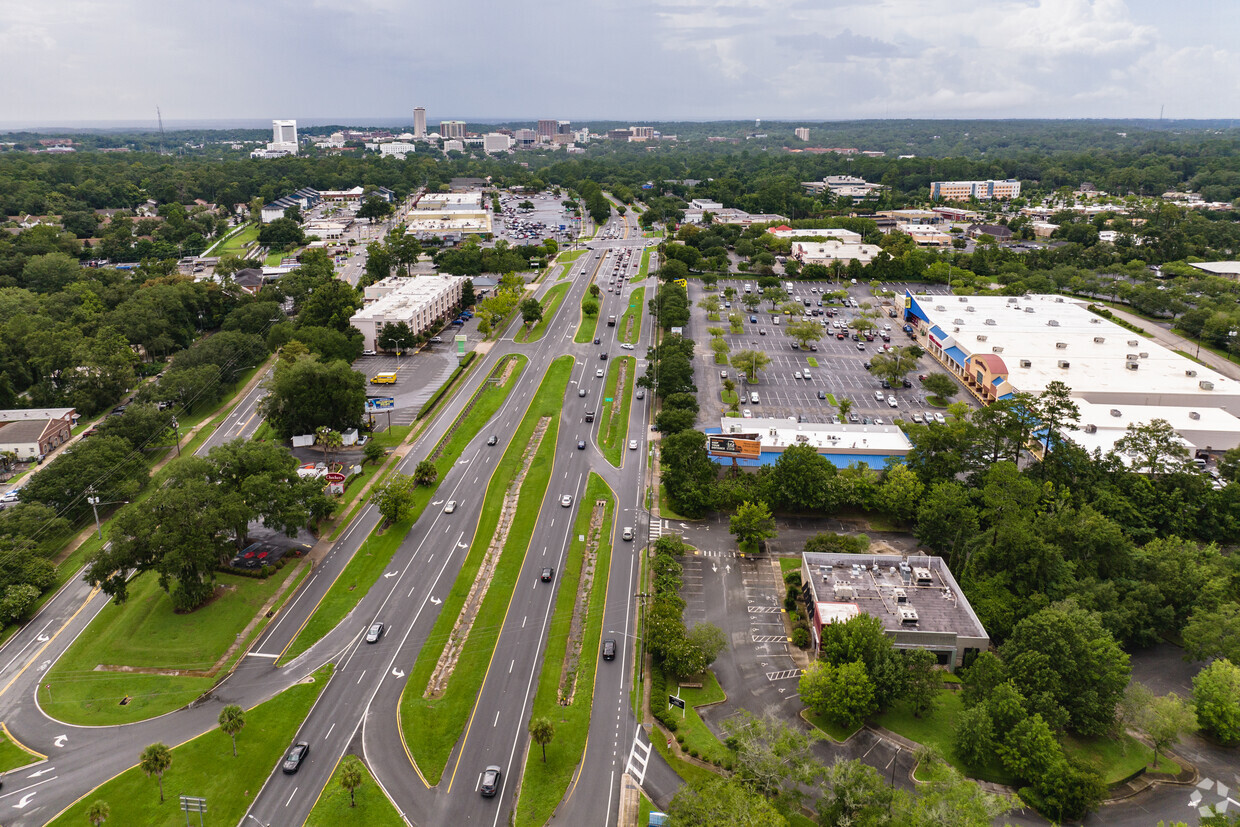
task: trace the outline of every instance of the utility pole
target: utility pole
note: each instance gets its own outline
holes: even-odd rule
[[[161,156],[165,155],[165,134],[162,122],[162,115],[159,107],[157,104],[157,116],[160,133],[160,140],[159,153]]]

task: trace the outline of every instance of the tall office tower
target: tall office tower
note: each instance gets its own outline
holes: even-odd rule
[[[424,107],[416,107],[414,110],[414,135],[415,139],[425,139],[426,135],[426,111]]]
[[[560,120],[557,124],[557,134],[565,135],[572,134],[571,122],[567,120]]]
[[[809,142],[809,129],[804,127],[800,127],[795,129],[794,130],[794,134],[799,140]]]
[[[465,121],[441,121],[440,136],[445,139],[453,138],[464,139],[466,132],[465,125]]]
[[[268,151],[281,151],[296,155],[298,149],[297,124],[295,120],[273,120],[273,141],[268,147]]]
[[[540,119],[537,125],[537,134],[540,140],[544,139],[550,141],[551,137],[557,133],[558,124],[558,120]]]

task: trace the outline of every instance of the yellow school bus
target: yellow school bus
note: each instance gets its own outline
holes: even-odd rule
[[[370,379],[371,384],[395,384],[397,377],[397,372],[392,371],[390,372],[380,372]]]

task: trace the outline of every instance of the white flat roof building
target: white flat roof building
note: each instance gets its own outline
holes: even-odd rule
[[[778,418],[753,418],[747,419],[723,418],[717,436],[756,435],[760,444],[759,456],[736,457],[738,465],[750,467],[774,463],[786,448],[795,445],[810,445],[837,466],[844,467],[860,462],[878,470],[884,469],[888,458],[906,456],[912,446],[905,434],[895,425],[863,425],[815,423],[798,423],[794,419]],[[707,451],[720,464],[732,464],[732,455],[724,451]],[[708,450],[712,433],[708,430]]]
[[[858,261],[863,264],[868,264],[882,249],[877,245],[829,240],[825,242],[794,242],[791,246],[791,255],[804,265],[815,264],[827,264],[837,261]]]
[[[1079,429],[1071,433],[1072,439],[1091,453],[1097,447],[1104,453],[1110,451],[1117,440],[1125,436],[1129,425],[1145,425],[1156,419],[1163,419],[1179,434],[1190,453],[1194,450],[1225,451],[1240,445],[1240,419],[1222,408],[1214,407],[1182,407],[1096,404],[1078,398],[1076,402],[1080,413]],[[1125,461],[1131,459],[1121,454]]]
[[[443,275],[424,275],[412,277],[390,277],[371,286],[377,298],[369,302],[351,317],[351,325],[363,333],[365,349],[376,349],[376,340],[384,325],[404,321],[415,335],[434,329],[446,321],[459,308],[465,279],[459,276]],[[371,288],[367,288],[366,300],[372,295]]]
[[[772,228],[767,231],[776,238],[805,238],[822,237],[856,244],[860,244],[862,240],[862,234],[850,230],[839,228],[800,228],[796,229],[784,226]]]
[[[483,234],[492,233],[492,215],[484,204],[481,191],[473,190],[464,192],[430,193],[423,195],[413,209],[408,212],[406,218],[407,233],[441,235],[446,233]]]

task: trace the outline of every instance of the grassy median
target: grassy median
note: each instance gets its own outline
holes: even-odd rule
[[[641,322],[644,305],[644,287],[639,287],[632,291],[628,308],[620,318],[619,323],[619,337],[622,342],[636,344],[640,334]]]
[[[436,785],[443,775],[449,754],[465,729],[487,673],[494,650],[550,479],[561,411],[574,360],[567,355],[552,362],[528,410],[489,483],[480,518],[467,556],[410,674],[400,705],[400,722],[405,743],[426,781]],[[423,695],[466,600],[497,527],[505,492],[524,466],[522,456],[541,417],[551,419],[536,455],[530,460],[506,546],[495,567],[487,593],[442,697],[431,701]]]
[[[83,634],[74,641],[39,685],[39,700],[45,712],[57,719],[77,725],[103,725],[127,723],[147,719],[179,708],[203,694],[229,670],[249,642],[265,628],[269,618],[258,623],[216,674],[199,676],[176,674],[181,671],[211,671],[285,580],[295,573],[309,571],[291,559],[288,565],[265,580],[224,574],[218,575],[219,597],[185,616],[174,613],[170,597],[160,588],[155,573],[144,573],[131,582],[128,600],[119,606],[112,602],[102,609]],[[99,665],[135,668],[160,672],[97,671]],[[280,598],[285,602],[296,587],[292,583]],[[97,593],[92,601],[109,599],[102,593]]]
[[[111,808],[107,824],[175,827],[185,823],[186,814],[179,809],[178,796],[184,792],[208,799],[210,824],[239,824],[262,784],[290,744],[331,675],[331,667],[325,667],[314,674],[312,682],[295,685],[274,698],[249,710],[237,739],[237,755],[233,757],[231,737],[215,729],[173,748],[171,765],[162,778],[165,801],[160,803],[158,780],[145,774],[135,765],[80,798],[50,823],[59,827],[79,827],[88,823],[87,810],[93,802],[103,800]],[[140,755],[136,753],[131,758],[136,762]]]
[[[571,270],[571,265],[579,258],[588,251],[583,249],[574,251],[562,252],[556,260],[554,264],[562,265],[562,270],[556,279],[560,280],[567,278]]]
[[[281,655],[280,663],[285,663],[303,652],[337,626],[367,593],[381,575],[408,533],[438,489],[438,483],[430,488],[417,488],[413,512],[408,519],[369,536],[334,582],[292,642]],[[480,432],[502,406],[517,383],[528,360],[523,356],[512,356],[517,365],[505,385],[487,384],[478,395],[472,408],[452,434],[435,463],[441,480],[452,467],[464,449]],[[496,367],[497,377],[503,365]]]
[[[612,360],[608,373],[599,412],[599,444],[603,454],[610,464],[616,467],[620,467],[622,454],[625,449],[636,360],[631,356],[625,356]],[[625,378],[622,388],[619,382],[619,372],[622,365],[625,369]],[[606,400],[620,399],[619,409],[612,415],[613,403]]]
[[[543,311],[542,317],[532,328],[525,327],[514,337],[514,341],[524,343],[540,340],[545,333],[552,318],[558,309],[570,285],[566,283],[555,285],[549,289],[540,301]]]
[[[368,768],[362,763],[362,784],[355,791],[355,802],[351,803],[350,793],[340,785],[342,760],[336,768],[305,823],[305,827],[338,827],[349,824],[364,825],[368,827],[403,827],[405,823],[395,807],[378,786]]]
[[[546,751],[546,761],[542,761],[542,748],[531,741],[517,809],[516,824],[534,827],[546,823],[565,794],[585,749],[590,723],[594,685],[599,653],[610,563],[612,527],[615,508],[615,495],[600,477],[591,472],[585,494],[580,501],[569,552],[561,573],[554,613],[550,625],[545,655],[533,706],[533,717],[547,717],[554,724],[554,736]],[[584,617],[583,634],[572,703],[566,706],[559,703],[559,688],[574,607],[578,597],[586,544],[576,538],[588,535],[594,503],[600,500],[606,501],[587,612]]]

